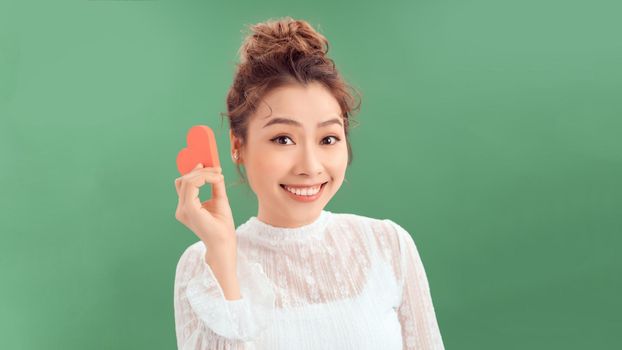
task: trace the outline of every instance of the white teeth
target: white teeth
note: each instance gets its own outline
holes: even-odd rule
[[[317,194],[319,192],[321,185],[316,187],[310,188],[297,189],[285,186],[285,187],[288,191],[296,194],[297,195],[309,196]]]

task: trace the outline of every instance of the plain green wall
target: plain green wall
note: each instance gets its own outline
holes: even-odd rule
[[[622,4],[612,1],[346,1],[217,3],[209,1],[97,1],[0,2],[0,216],[0,349],[174,349],[173,280],[177,261],[184,249],[198,239],[173,217],[177,199],[174,187],[176,153],[184,146],[186,131],[194,124],[209,124],[216,131],[226,179],[231,184],[238,178],[229,156],[228,124],[220,121],[245,25],[287,15],[307,20],[330,39],[330,54],[347,80],[363,93],[362,109],[352,130],[354,158],[345,183],[326,209],[395,220],[414,236],[427,271],[441,332],[447,349],[608,349],[622,346],[618,332],[622,328],[619,248],[622,241],[622,101]],[[245,186],[231,186],[228,191],[237,226],[256,213],[256,198]]]

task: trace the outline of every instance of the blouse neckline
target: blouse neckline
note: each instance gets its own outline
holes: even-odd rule
[[[321,236],[324,232],[333,214],[332,212],[326,210],[322,210],[319,216],[312,222],[302,226],[291,228],[273,226],[260,220],[255,216],[251,217],[237,229],[242,232],[261,239],[271,240],[274,244],[280,241],[284,242],[297,241],[308,238]]]

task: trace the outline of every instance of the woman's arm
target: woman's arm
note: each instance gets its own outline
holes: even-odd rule
[[[174,292],[175,323],[178,349],[193,350],[228,349],[232,350],[255,349],[254,341],[269,324],[271,312],[274,305],[274,294],[267,278],[258,265],[251,266],[244,260],[238,265],[241,269],[240,274],[241,298],[232,300],[226,298],[221,286],[210,266],[206,261],[206,249],[197,249],[205,246],[191,246],[182,254],[176,269]]]
[[[392,221],[387,219],[393,226],[399,242],[399,252],[395,258],[399,259],[401,294],[401,303],[397,311],[401,326],[404,349],[429,350],[445,349],[438,325],[425,270],[413,238],[404,228]]]

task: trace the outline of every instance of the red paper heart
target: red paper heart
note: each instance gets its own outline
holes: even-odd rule
[[[178,154],[176,161],[177,161],[178,170],[182,176],[193,170],[198,163],[202,163],[204,167],[220,167],[216,142],[213,130],[206,125],[196,125],[191,128],[187,135],[187,147],[182,149]]]

